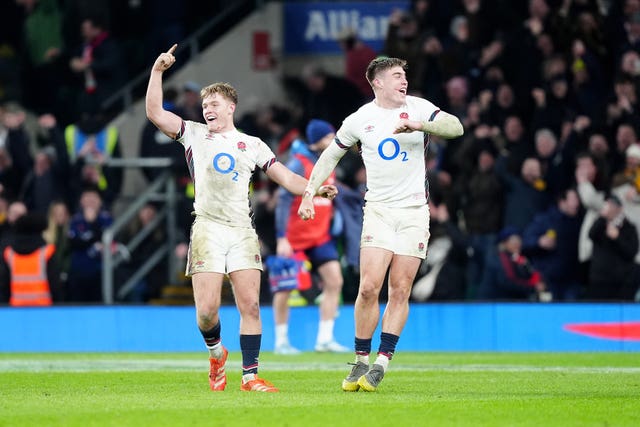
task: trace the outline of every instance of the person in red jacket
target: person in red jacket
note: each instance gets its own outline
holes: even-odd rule
[[[276,220],[277,255],[283,259],[294,258],[301,262],[310,261],[312,268],[319,274],[322,284],[322,292],[319,327],[314,351],[323,352],[345,352],[350,350],[335,341],[333,331],[342,289],[343,279],[337,248],[331,234],[331,225],[334,213],[332,201],[322,198],[314,198],[315,218],[311,227],[297,215],[297,208],[301,201],[301,196],[296,196],[280,187],[278,204],[275,212]],[[298,174],[308,178],[319,155],[332,141],[335,136],[335,130],[329,122],[313,118],[306,127],[306,141],[298,138],[291,144],[290,157],[287,167]],[[272,287],[276,338],[275,354],[295,354],[300,351],[291,345],[288,338],[288,329],[289,313],[288,298],[292,289],[285,285],[280,287],[274,283]],[[335,177],[333,173],[327,180],[325,184],[335,184]]]

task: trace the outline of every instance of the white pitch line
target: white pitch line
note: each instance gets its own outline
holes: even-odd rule
[[[59,359],[36,360],[12,359],[0,359],[0,372],[119,372],[168,371],[181,372],[188,371],[199,372],[208,370],[208,359],[126,359],[122,360],[106,359],[71,360]],[[548,366],[480,364],[447,365],[441,364],[412,365],[390,364],[390,370],[397,371],[428,372],[491,372],[500,373],[504,372],[519,373],[553,372],[575,374],[640,374],[640,367],[622,367]],[[347,371],[350,366],[346,363],[314,363],[292,361],[288,363],[267,361],[261,363],[261,368],[269,371],[300,370],[333,371]],[[228,369],[241,369],[240,361],[227,361]]]

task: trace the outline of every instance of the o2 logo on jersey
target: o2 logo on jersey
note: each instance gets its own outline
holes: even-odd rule
[[[382,159],[390,161],[395,159],[399,156],[403,162],[409,161],[408,160],[406,151],[400,151],[400,146],[397,140],[393,138],[386,138],[379,143],[378,149],[378,153]]]
[[[231,155],[227,153],[218,153],[214,158],[212,163],[215,170],[222,174],[227,174],[232,173],[232,181],[238,181],[238,177],[239,173],[234,170],[235,166],[235,158]]]

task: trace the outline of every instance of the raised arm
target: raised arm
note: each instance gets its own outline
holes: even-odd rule
[[[175,58],[173,54],[177,47],[175,43],[168,51],[160,54],[153,65],[150,76],[145,101],[146,114],[149,120],[160,130],[172,139],[174,139],[181,126],[182,120],[179,116],[163,108],[162,74],[175,63]]]

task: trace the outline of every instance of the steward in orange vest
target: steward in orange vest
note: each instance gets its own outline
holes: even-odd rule
[[[44,217],[31,214],[27,214],[17,220],[15,224],[15,233],[3,250],[0,265],[0,302],[7,302],[12,306],[48,306],[60,299],[58,287],[58,270],[53,258],[55,251],[55,246],[44,241],[42,234],[47,222]]]

